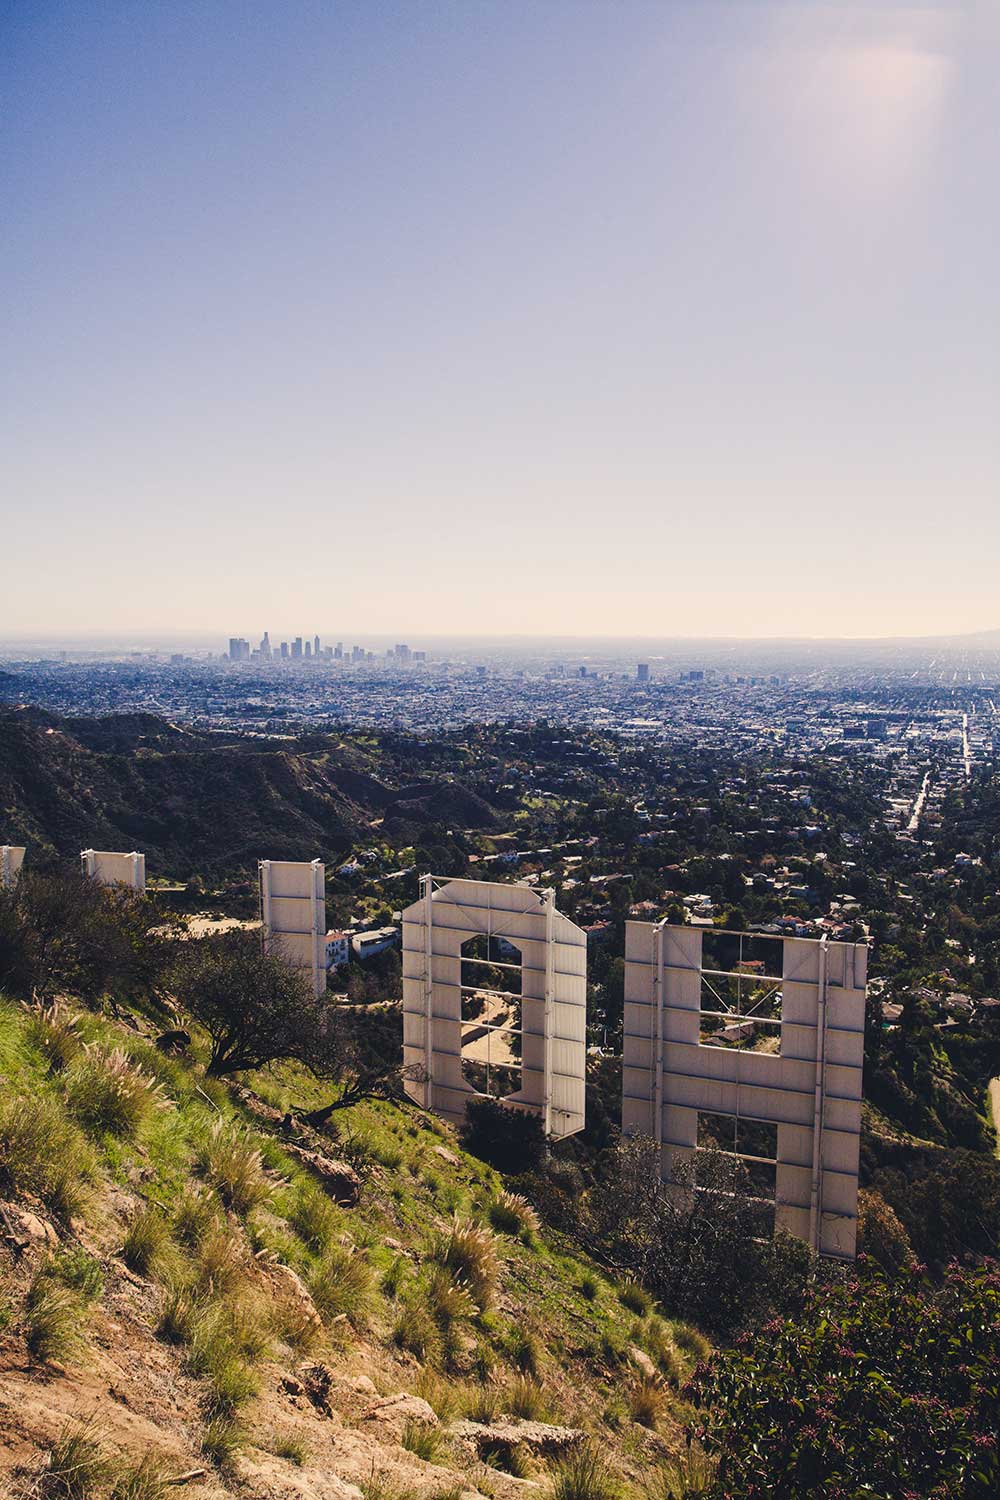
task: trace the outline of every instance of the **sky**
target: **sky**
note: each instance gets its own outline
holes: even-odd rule
[[[0,636],[176,632],[443,635],[923,635],[1000,627],[1000,89],[1000,6],[993,0],[911,4],[882,0],[442,0],[121,4],[0,1]]]

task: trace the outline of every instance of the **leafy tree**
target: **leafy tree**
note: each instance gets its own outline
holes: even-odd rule
[[[778,1310],[789,1310],[797,1306],[812,1264],[806,1244],[782,1232],[772,1238],[769,1212],[756,1193],[747,1167],[723,1152],[699,1151],[694,1166],[676,1164],[671,1184],[660,1181],[660,1149],[652,1139],[637,1137],[624,1139],[600,1156],[593,1184],[582,1195],[573,1181],[543,1183],[535,1200],[547,1217],[582,1241],[594,1257],[620,1275],[636,1276],[671,1312],[724,1335]]]
[[[1000,1275],[995,1261],[973,1270],[952,1267],[939,1287],[915,1271],[892,1277],[865,1263],[848,1279],[817,1287],[794,1322],[774,1319],[698,1372],[688,1393],[704,1414],[698,1436],[720,1457],[717,1478],[707,1493],[715,1500],[769,1500],[776,1495],[831,1500],[991,1500],[1000,1490],[997,1414],[1000,1409]]]
[[[314,1055],[325,1009],[315,997],[309,983],[279,955],[262,953],[259,937],[247,932],[231,932],[205,938],[189,944],[176,971],[175,990],[179,1003],[204,1026],[213,1041],[208,1073],[218,1076],[259,1068],[270,1062],[287,1059],[308,1062]]]
[[[466,1150],[491,1164],[500,1171],[510,1173],[526,1173],[535,1170],[541,1163],[545,1150],[544,1127],[536,1115],[506,1107],[488,1098],[474,1098],[469,1101],[465,1122],[460,1131],[462,1143]]]
[[[171,949],[169,926],[153,897],[118,886],[104,886],[75,872],[23,871],[13,891],[0,893],[0,984],[23,998],[47,996],[66,990],[94,1007],[106,994],[118,1002],[156,994],[165,977]]]

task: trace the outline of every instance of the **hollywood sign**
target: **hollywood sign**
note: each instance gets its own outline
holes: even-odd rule
[[[867,961],[866,945],[632,921],[626,923],[622,1107],[622,1130],[652,1138],[660,1148],[660,1176],[673,1192],[713,1191],[699,1183],[699,1152],[721,1153],[740,1163],[773,1228],[788,1230],[824,1255],[850,1260],[855,1255]],[[525,884],[437,878],[421,877],[421,895],[403,914],[403,1061],[406,1092],[418,1105],[459,1124],[471,1099],[482,1097],[539,1117],[547,1135],[557,1139],[579,1132],[585,1125],[587,935],[554,907],[554,893]],[[325,991],[325,866],[320,862],[262,861],[259,867],[262,944],[308,976],[318,997]],[[145,889],[145,856],[88,850],[80,856],[83,872],[99,882]],[[0,845],[0,886],[12,887],[23,862],[24,848]]]
[[[824,1255],[850,1259],[855,1254],[867,955],[865,945],[630,921],[626,927],[622,1131],[649,1136],[660,1146],[661,1178],[676,1192],[699,1192],[699,1151],[739,1160],[772,1228],[789,1230]],[[403,913],[404,1065],[407,1091],[417,1104],[459,1123],[470,1099],[482,1096],[541,1117],[547,1134],[557,1138],[581,1130],[585,1122],[586,941],[582,931],[555,910],[552,893],[521,884],[424,878],[421,898]]]

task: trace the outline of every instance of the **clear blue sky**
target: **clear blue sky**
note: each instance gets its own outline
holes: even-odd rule
[[[480,0],[334,3],[7,4],[0,7],[2,374],[3,633],[173,628],[239,633],[297,630],[601,634],[921,633],[1000,626],[1000,5],[741,0]]]

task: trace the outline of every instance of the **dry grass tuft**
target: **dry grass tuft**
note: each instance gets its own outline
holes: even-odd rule
[[[43,1363],[67,1363],[79,1353],[84,1343],[81,1328],[84,1310],[80,1298],[69,1288],[56,1281],[43,1271],[35,1278],[28,1293],[25,1338],[28,1350],[33,1359]]]
[[[56,998],[51,1003],[32,1013],[26,1031],[28,1041],[47,1059],[50,1073],[59,1073],[65,1070],[82,1051],[83,1043],[78,1031],[78,1017],[70,1013],[62,1001]]]
[[[143,1277],[151,1275],[162,1265],[169,1240],[167,1221],[161,1212],[149,1204],[139,1209],[128,1228],[122,1247],[122,1256],[129,1268]]]
[[[655,1430],[668,1409],[669,1403],[668,1393],[661,1381],[657,1378],[643,1377],[636,1384],[630,1394],[629,1401],[629,1410],[632,1421],[651,1430]]]
[[[265,1174],[263,1158],[248,1132],[223,1120],[217,1120],[204,1135],[197,1148],[196,1157],[200,1169],[215,1188],[226,1207],[241,1217],[270,1202],[274,1189]]]
[[[154,1109],[169,1107],[163,1099],[161,1086],[133,1063],[124,1050],[117,1048],[110,1052],[95,1046],[86,1046],[83,1053],[69,1068],[66,1079],[67,1104],[71,1112],[88,1131],[133,1140]]]
[[[352,1247],[333,1244],[308,1277],[309,1290],[321,1315],[329,1324],[338,1319],[345,1319],[358,1331],[364,1330],[369,1324],[377,1303],[377,1295],[375,1275],[368,1261]]]
[[[482,1313],[488,1311],[493,1303],[499,1276],[499,1265],[493,1233],[471,1220],[456,1217],[447,1236],[439,1242],[436,1255],[439,1262],[451,1272],[453,1277],[467,1287]]]
[[[67,1119],[59,1102],[44,1096],[28,1097],[12,1096],[0,1099],[0,1196],[13,1197],[29,1192],[41,1199],[51,1211],[65,1221],[81,1214],[85,1201],[85,1186],[93,1177],[93,1163],[88,1149],[79,1131]]]
[[[488,1212],[490,1222],[494,1230],[523,1240],[529,1244],[540,1229],[539,1218],[531,1204],[522,1196],[502,1190],[490,1206]]]

